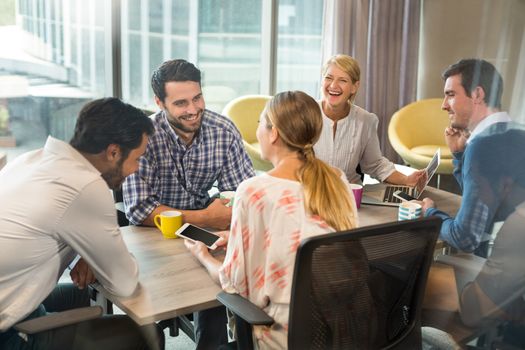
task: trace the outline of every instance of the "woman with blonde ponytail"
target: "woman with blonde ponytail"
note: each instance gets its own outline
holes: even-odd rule
[[[257,133],[264,141],[267,132],[272,132],[272,128],[280,140],[279,146],[286,150],[277,153],[288,153],[292,160],[290,165],[285,159],[284,165],[280,160],[268,159],[273,163],[274,169],[268,174],[300,182],[303,188],[305,208],[309,213],[320,217],[333,228],[339,231],[357,226],[357,219],[354,200],[352,192],[348,190],[348,183],[341,171],[332,167],[315,157],[313,146],[318,140],[323,124],[319,106],[313,98],[300,91],[288,92],[276,95],[268,104],[264,118],[261,117],[260,126]],[[266,128],[260,127],[266,123]],[[280,170],[284,166],[286,170]]]
[[[304,238],[331,232],[350,229],[357,226],[357,215],[354,198],[344,174],[315,157],[313,146],[318,140],[323,124],[319,105],[313,98],[300,91],[281,92],[270,100],[260,117],[257,135],[263,157],[275,166],[270,172],[244,181],[238,188],[234,201],[230,233],[222,233],[218,246],[227,246],[225,259],[222,263],[211,255],[204,245],[187,241],[186,246],[199,259],[225,291],[240,294],[265,310],[276,321],[271,327],[261,326],[253,327],[259,347],[271,349],[286,348],[288,319],[292,278],[297,247]]]

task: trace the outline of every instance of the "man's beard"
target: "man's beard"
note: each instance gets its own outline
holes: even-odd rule
[[[122,184],[125,178],[125,176],[123,176],[122,171],[124,160],[122,157],[117,163],[115,167],[107,172],[101,174],[102,177],[105,181],[110,189],[115,190],[119,188]]]
[[[459,130],[467,130],[467,127],[464,125],[458,122],[451,122],[450,125],[453,128]]]
[[[180,122],[179,118],[183,116],[176,117],[172,116],[166,109],[165,112],[169,123],[172,127],[185,133],[192,133],[197,132],[200,128],[202,121],[202,117],[203,111],[202,109],[197,112],[197,115],[199,115],[199,120],[197,125],[192,127],[189,127]]]

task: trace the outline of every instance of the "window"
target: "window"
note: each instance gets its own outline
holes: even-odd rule
[[[11,55],[0,67],[0,85],[12,86],[14,76],[19,87],[17,94],[0,95],[0,103],[7,112],[0,123],[0,127],[18,144],[17,150],[9,149],[13,154],[42,146],[48,134],[66,141],[71,137],[77,114],[83,104],[94,98],[116,94],[136,106],[148,109],[155,109],[150,83],[151,74],[163,61],[175,58],[184,58],[197,65],[203,72],[203,90],[208,108],[220,113],[226,103],[237,96],[249,94],[270,94],[287,89],[304,90],[314,96],[318,96],[322,15],[322,2],[314,0],[228,0],[122,0],[112,7],[112,2],[103,0],[6,0],[5,4],[11,9],[6,24],[0,27],[0,36]],[[115,32],[119,37],[110,35],[115,28],[114,18],[120,19],[120,26]],[[120,62],[113,62],[112,53],[120,51]],[[267,49],[267,42],[275,42],[275,53]],[[115,84],[121,91],[113,89],[113,77],[120,77],[121,81]]]
[[[275,1],[278,11],[278,61],[269,68],[277,74],[276,87],[267,82],[271,78],[262,67],[270,60],[271,52],[263,50],[263,41],[271,39],[271,32],[265,29],[272,19],[263,15],[267,3],[260,0],[234,0],[228,1],[206,0],[197,1],[181,0],[162,0],[150,1],[128,0],[122,2],[122,46],[123,98],[137,105],[153,109],[153,97],[149,81],[152,71],[165,60],[177,58],[187,59],[198,66],[203,72],[202,86],[208,108],[220,112],[226,103],[235,97],[247,94],[270,94],[287,89],[300,89],[317,96],[319,76],[322,14],[322,2],[312,0],[304,1]]]
[[[316,1],[283,0],[279,1],[278,16],[277,66],[277,84],[276,91],[291,90],[302,90],[314,97],[319,96],[319,88],[321,65],[321,41],[323,1]]]
[[[48,135],[67,141],[72,135],[77,114],[83,104],[92,99],[111,94],[111,81],[106,76],[110,72],[111,62],[107,54],[110,41],[106,40],[106,33],[110,33],[108,21],[110,3],[103,0],[56,0],[52,1],[36,0],[9,0],[5,2],[12,6],[13,11],[0,27],[0,35],[3,45],[7,49],[1,54],[0,77],[0,98],[4,113],[2,118],[6,120],[0,123],[3,135],[4,146],[19,146],[2,149],[11,159],[18,154],[33,148],[42,147]]]

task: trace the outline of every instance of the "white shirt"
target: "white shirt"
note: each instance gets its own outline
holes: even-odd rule
[[[477,126],[471,132],[470,136],[466,142],[469,143],[478,135],[493,124],[501,122],[511,122],[512,120],[507,112],[498,112],[490,115],[485,118],[479,122]]]
[[[112,293],[124,296],[132,294],[138,284],[138,266],[133,256],[128,252],[117,224],[114,202],[107,185],[96,168],[84,157],[67,143],[49,137],[44,148],[24,154],[6,166],[0,173],[0,331],[4,331],[28,315],[50,294],[66,267],[78,253],[90,266],[99,282]]]
[[[319,140],[314,147],[316,157],[333,166],[341,169],[351,183],[360,182],[360,176],[356,173],[356,169],[359,163],[363,172],[381,181],[383,181],[391,175],[395,170],[394,164],[384,157],[381,152],[377,133],[378,119],[376,115],[368,112],[360,107],[356,106],[352,104],[348,115],[344,118],[337,121],[337,129],[334,139],[333,132],[333,127],[335,122],[329,118],[322,111],[323,121],[323,128]]]

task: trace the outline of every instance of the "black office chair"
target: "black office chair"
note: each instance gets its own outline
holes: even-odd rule
[[[127,226],[129,226],[129,221],[126,216],[125,213],[124,205],[123,200],[122,188],[120,186],[120,188],[113,190],[113,194],[117,216],[118,223],[120,227]]]
[[[356,173],[360,176],[361,182],[364,182],[364,178],[365,176],[361,169],[360,164],[358,164],[356,168]]]
[[[421,307],[430,265],[441,222],[437,217],[416,220],[383,224],[309,238],[302,242],[297,252],[291,295],[288,331],[288,348],[293,349],[421,349]],[[252,324],[272,325],[273,321],[269,316],[240,296],[222,292],[216,297],[236,315],[237,349],[253,349],[251,330],[245,326],[246,321]]]

